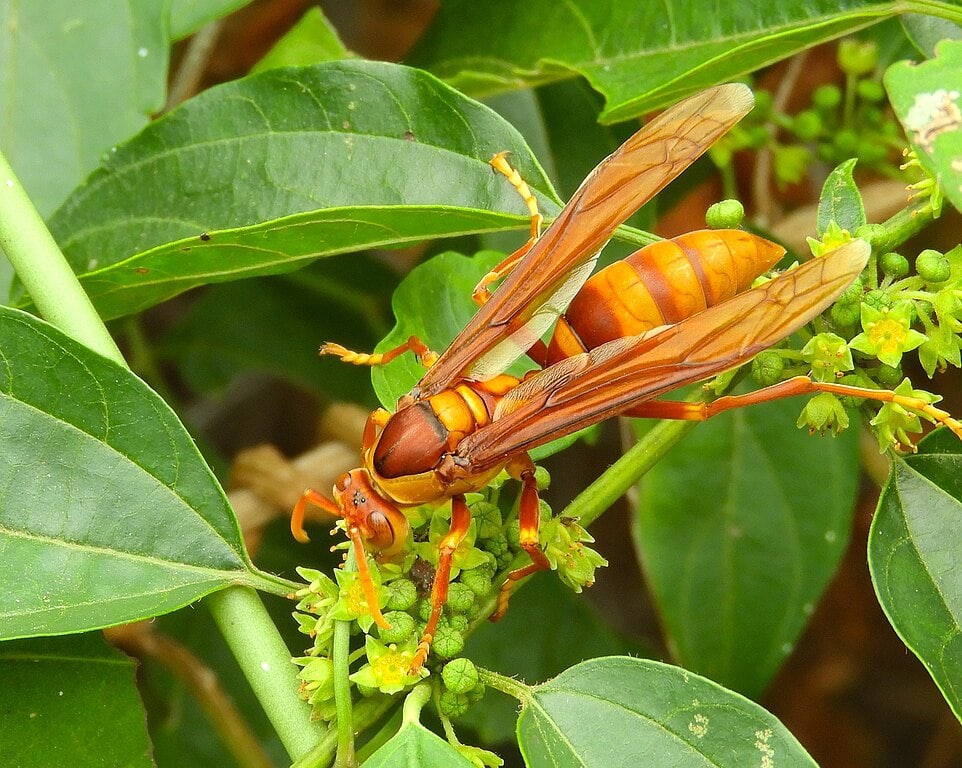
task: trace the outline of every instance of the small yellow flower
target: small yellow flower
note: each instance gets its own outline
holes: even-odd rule
[[[925,335],[911,328],[912,310],[911,304],[906,301],[899,301],[891,307],[877,309],[865,303],[861,307],[861,322],[863,331],[848,343],[850,348],[875,357],[882,362],[896,368],[901,362],[902,355],[922,345],[928,339]]]

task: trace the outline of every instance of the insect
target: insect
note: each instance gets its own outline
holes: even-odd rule
[[[336,480],[332,500],[312,489],[305,491],[291,516],[294,536],[305,541],[302,523],[307,505],[315,505],[343,518],[355,554],[360,581],[376,624],[387,627],[365,557],[365,549],[390,556],[405,546],[409,528],[404,507],[451,500],[451,527],[439,544],[439,558],[431,592],[431,612],[411,665],[413,672],[425,663],[447,595],[453,553],[468,532],[471,516],[463,494],[483,488],[503,469],[522,484],[519,505],[520,542],[532,563],[510,573],[501,593],[504,607],[513,582],[550,565],[539,544],[539,504],[530,449],[615,415],[702,420],[728,409],[792,395],[825,391],[899,402],[932,415],[962,433],[962,425],[925,403],[884,391],[858,389],[799,376],[755,392],[699,403],[654,400],[662,394],[735,367],[784,338],[824,310],[863,271],[870,247],[859,239],[749,290],[748,284],[781,257],[781,248],[759,237],[733,231],[692,233],[645,249],[587,279],[603,246],[627,217],[677,176],[752,108],[752,94],[744,85],[728,84],[705,90],[664,111],[595,168],[543,234],[536,199],[501,154],[491,162],[518,189],[532,217],[529,241],[481,280],[473,295],[480,309],[440,356],[416,338],[380,355],[358,354],[332,343],[320,350],[357,364],[378,365],[411,350],[427,368],[422,378],[391,412],[380,408],[370,415],[363,434],[361,466]],[[520,379],[503,373],[511,363],[526,353],[544,367]],[[554,324],[554,335],[547,345],[539,339]],[[493,294],[488,286],[502,280]]]

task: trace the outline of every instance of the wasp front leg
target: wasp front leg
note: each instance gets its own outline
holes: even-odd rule
[[[491,296],[489,286],[509,273],[531,248],[540,236],[543,217],[538,208],[537,200],[518,172],[506,160],[507,151],[495,155],[490,162],[493,169],[505,176],[522,198],[531,215],[530,232],[529,238],[525,244],[501,262],[481,279],[473,291],[472,298],[480,306],[487,302]]]

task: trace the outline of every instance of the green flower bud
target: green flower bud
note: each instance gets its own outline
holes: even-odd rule
[[[458,718],[464,716],[470,707],[471,702],[465,694],[447,690],[442,692],[439,698],[439,707],[441,714],[449,718]]]
[[[850,38],[841,41],[838,48],[837,57],[840,68],[847,74],[855,76],[861,76],[872,72],[878,64],[878,53],[876,43],[869,41],[863,42]]]
[[[407,579],[396,579],[385,586],[385,592],[388,594],[385,602],[385,608],[392,611],[407,611],[414,605],[417,600],[417,590],[415,584],[411,581]]]
[[[916,260],[916,271],[922,279],[929,283],[939,283],[948,280],[951,275],[951,268],[950,263],[944,254],[932,249],[926,249],[919,254]]]
[[[895,278],[901,278],[908,274],[910,266],[907,258],[895,252],[889,252],[882,255],[880,262],[880,266],[883,273],[888,276]]]
[[[446,604],[446,608],[453,613],[462,614],[467,614],[475,607],[476,597],[474,593],[469,586],[459,582],[453,582],[449,585],[448,598]]]
[[[815,139],[822,133],[823,127],[823,122],[822,117],[819,112],[813,109],[809,109],[798,113],[793,120],[792,129],[796,136],[803,141],[810,141]]]
[[[710,206],[706,212],[705,219],[707,226],[713,229],[736,228],[741,224],[745,213],[743,205],[740,201],[732,199],[726,199]]]
[[[463,571],[460,577],[461,583],[468,587],[476,596],[480,597],[488,594],[492,587],[492,574],[488,573],[487,570],[479,567],[467,571]]]
[[[445,664],[441,673],[442,679],[446,688],[451,691],[464,694],[471,690],[479,683],[479,673],[473,662],[469,659],[461,657],[452,660]]]
[[[438,626],[433,643],[433,651],[437,658],[442,659],[451,659],[460,655],[464,649],[464,637],[462,633],[457,631],[448,624],[441,622]]]
[[[874,371],[874,377],[883,387],[892,388],[896,386],[903,380],[904,376],[901,365],[897,366],[892,366],[881,363]]]
[[[841,129],[834,134],[832,145],[842,154],[847,155],[854,155],[859,145],[859,136],[854,130],[848,129]]]
[[[877,81],[869,79],[865,79],[858,82],[856,88],[856,92],[859,97],[868,102],[877,103],[882,101],[885,97],[885,92],[881,84]]]
[[[815,89],[812,96],[812,102],[814,106],[820,110],[825,111],[834,109],[840,105],[842,100],[842,95],[841,90],[838,86],[831,84],[822,85]]]
[[[752,376],[758,382],[760,386],[769,386],[781,381],[785,367],[784,360],[780,354],[774,350],[767,350],[756,355],[752,362]]]
[[[401,611],[389,611],[383,615],[391,626],[390,630],[379,626],[378,631],[380,640],[385,644],[401,644],[414,634],[416,620],[408,613]]]

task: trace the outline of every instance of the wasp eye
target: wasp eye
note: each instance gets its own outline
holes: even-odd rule
[[[352,479],[349,473],[342,473],[336,480],[334,486],[336,491],[343,492],[347,490],[352,485]]]

